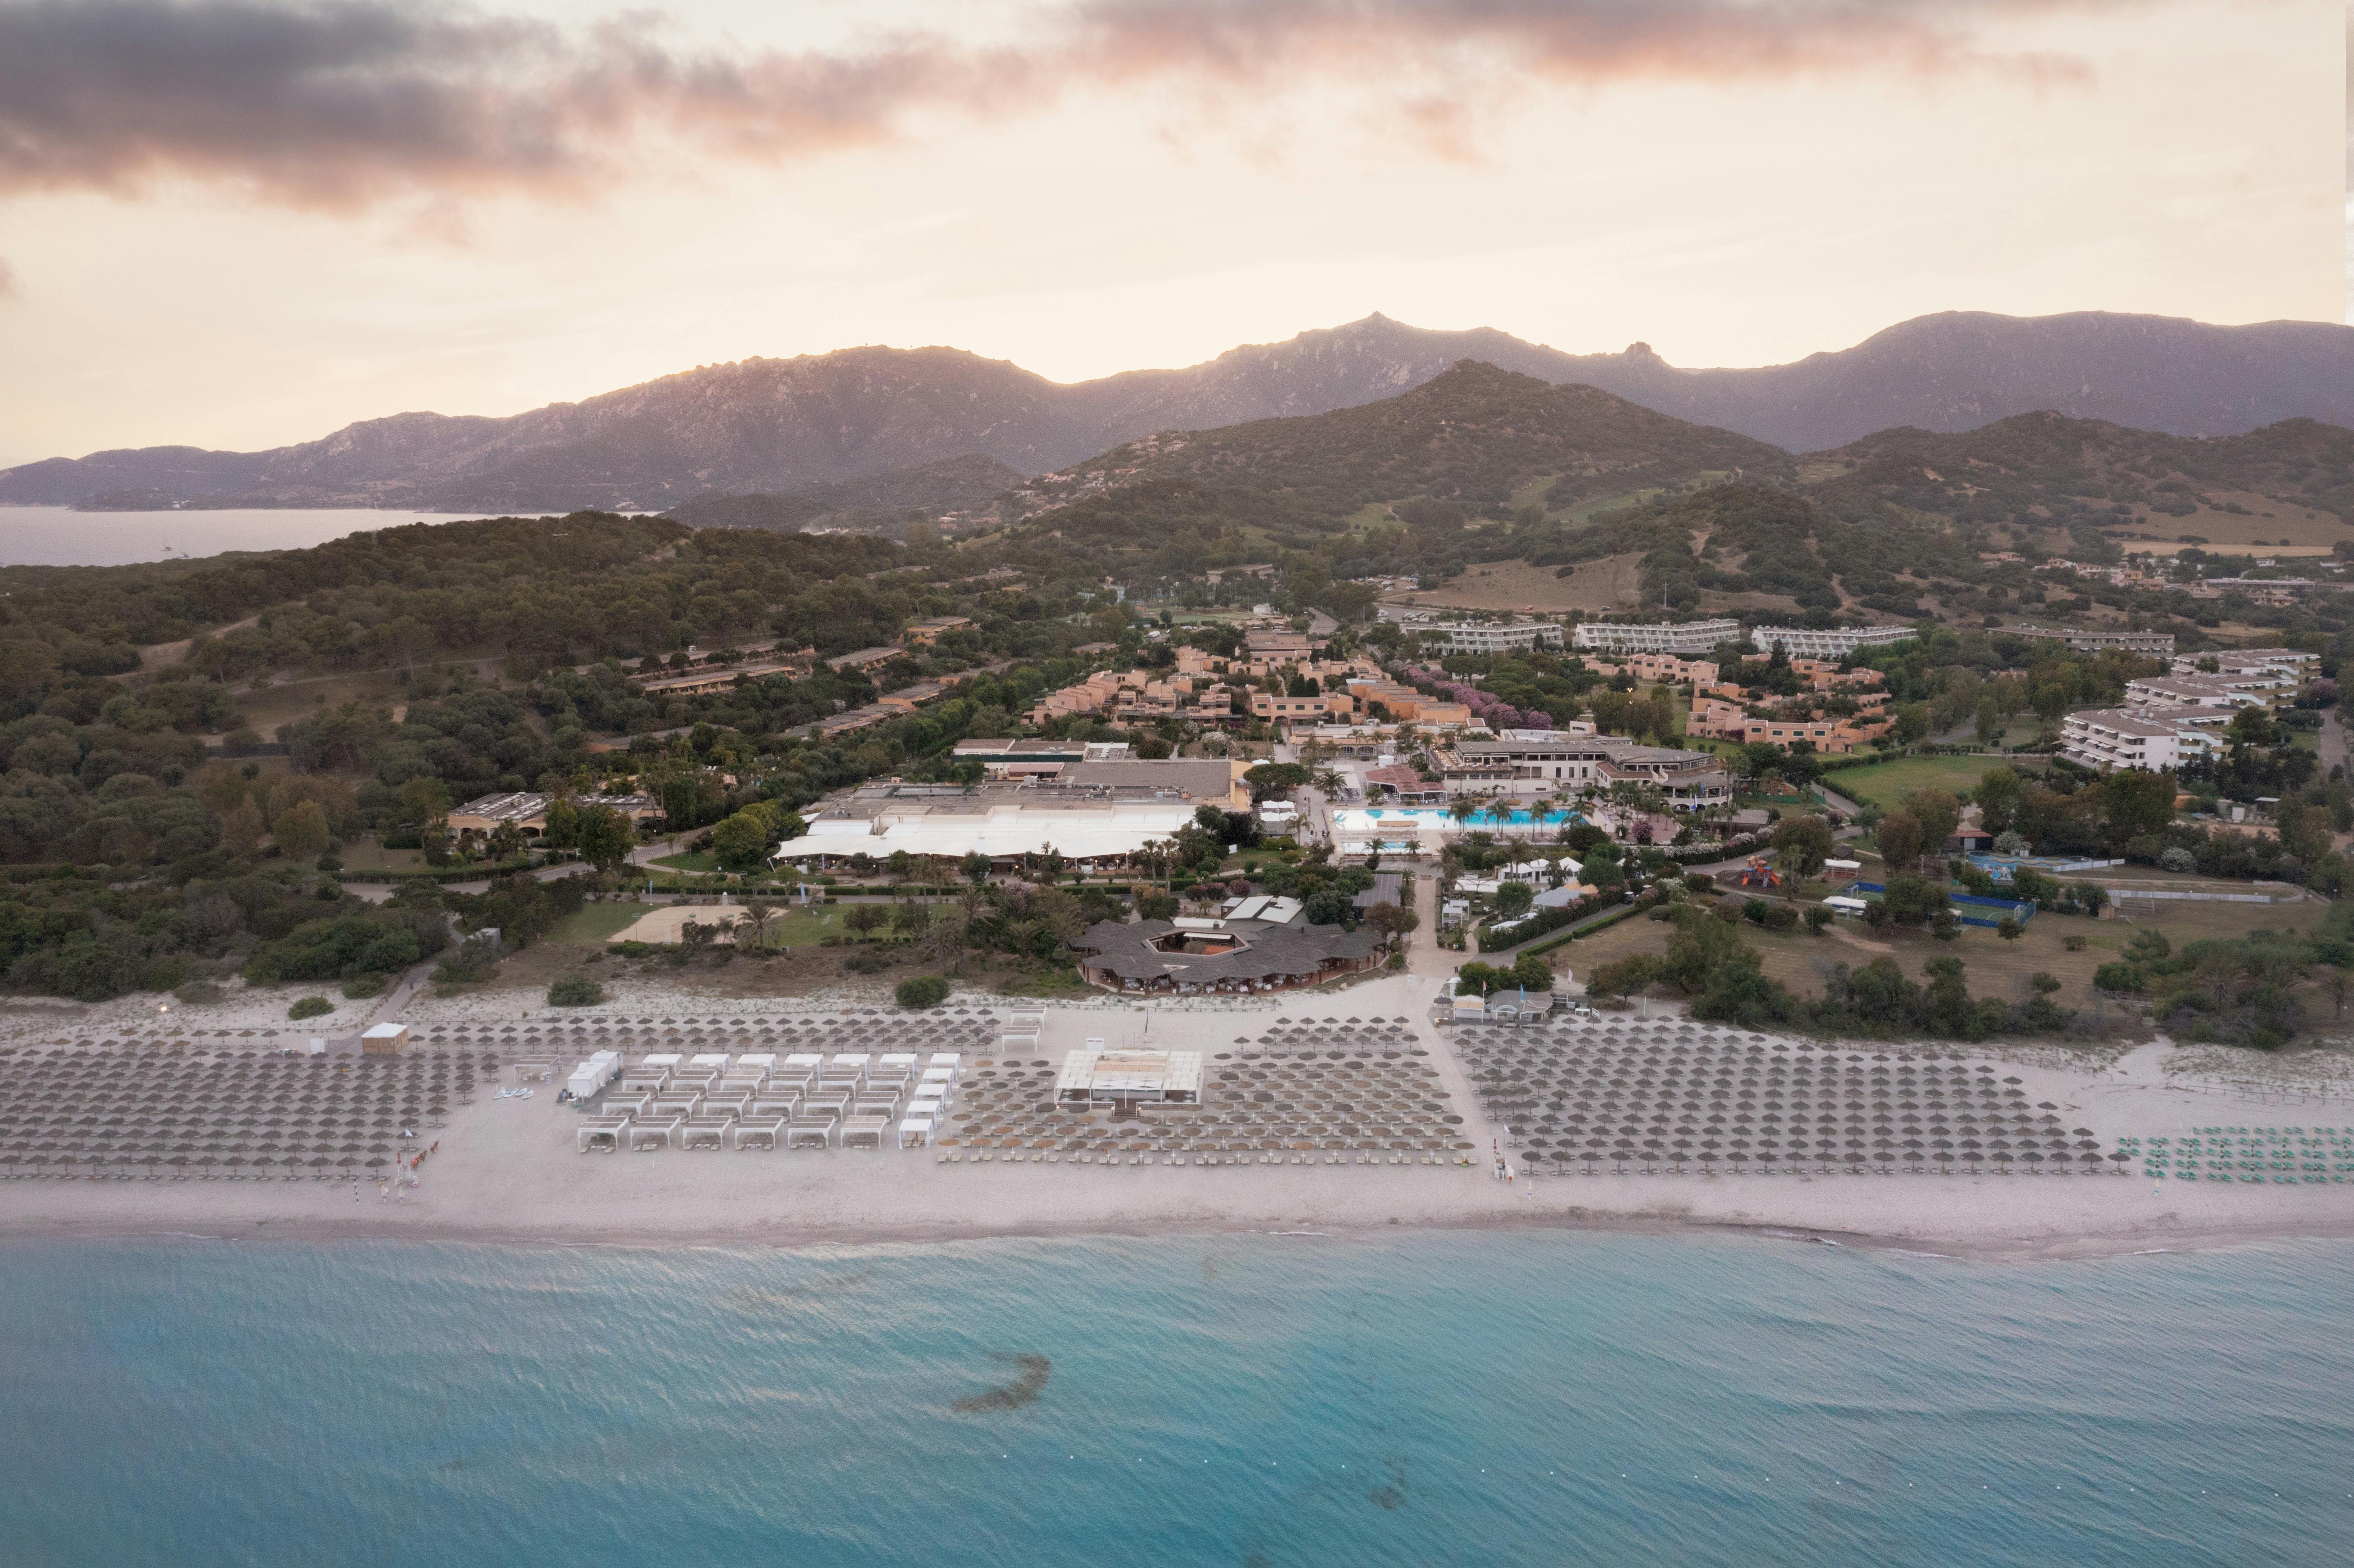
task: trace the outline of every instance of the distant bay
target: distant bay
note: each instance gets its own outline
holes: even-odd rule
[[[443,523],[497,514],[480,512],[451,514],[354,508],[181,510],[142,512],[83,512],[59,506],[0,506],[0,566],[111,566],[207,556],[232,551],[259,551],[308,547],[357,533],[418,523]],[[535,509],[510,514],[535,515]]]

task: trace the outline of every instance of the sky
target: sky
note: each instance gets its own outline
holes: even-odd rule
[[[255,450],[401,410],[506,415],[714,362],[872,344],[952,344],[1064,381],[1200,359],[1379,312],[1422,327],[1491,326],[1576,353],[1641,341],[1681,366],[1778,364],[1937,310],[2147,312],[2221,323],[2348,319],[2354,16],[2342,0],[697,0],[660,8],[573,0],[0,0],[0,464],[154,443]]]

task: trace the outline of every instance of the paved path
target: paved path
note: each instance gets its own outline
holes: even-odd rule
[[[2331,768],[2346,766],[2349,757],[2347,735],[2339,720],[2338,711],[2335,706],[2322,710],[2322,726],[2317,736],[2317,755],[2325,778]]]

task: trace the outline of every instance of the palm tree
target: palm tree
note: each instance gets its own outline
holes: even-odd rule
[[[744,934],[748,933],[752,946],[764,951],[768,944],[768,937],[778,915],[776,907],[764,900],[753,899],[746,901],[738,919],[739,947]]]
[[[1480,802],[1469,796],[1457,799],[1449,807],[1449,815],[1458,823],[1468,824],[1480,810]]]
[[[1329,798],[1337,794],[1342,787],[1343,781],[1341,775],[1336,770],[1328,766],[1318,770],[1313,776],[1312,782],[1317,789]]]

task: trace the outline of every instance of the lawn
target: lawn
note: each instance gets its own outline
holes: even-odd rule
[[[716,857],[709,853],[684,853],[654,859],[651,863],[684,873],[704,874],[720,869]]]
[[[346,842],[336,853],[346,871],[352,873],[373,873],[421,870],[427,868],[424,857],[420,850],[387,850],[376,838],[363,838]]]
[[[548,935],[552,941],[594,946],[601,944],[645,913],[646,906],[636,903],[600,902],[587,904],[559,923]]]
[[[1957,795],[1973,789],[1986,771],[2006,764],[2002,758],[1970,756],[1908,757],[1824,773],[1820,781],[1826,789],[1861,802],[1894,810],[1904,795],[1932,786]],[[2008,764],[2016,768],[2024,764],[2016,758]]]

